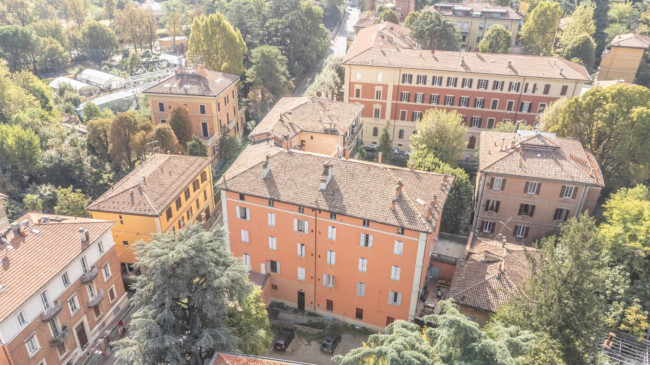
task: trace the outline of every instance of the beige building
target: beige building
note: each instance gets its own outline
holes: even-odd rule
[[[248,136],[253,143],[270,140],[280,147],[287,143],[289,148],[318,153],[332,156],[344,150],[351,151],[360,137],[361,128],[360,121],[363,105],[356,103],[337,102],[321,98],[299,97],[285,97],[280,99],[264,118]]]
[[[478,45],[480,41],[489,29],[494,25],[498,24],[503,26],[510,31],[512,38],[512,42],[511,47],[515,45],[516,40],[523,18],[517,11],[509,7],[495,6],[486,2],[466,2],[461,4],[455,3],[437,3],[426,9],[440,13],[445,19],[455,24],[458,31],[461,37],[461,48],[473,51],[478,50]]]
[[[517,243],[529,244],[540,237],[557,230],[563,222],[584,212],[593,213],[604,184],[603,175],[593,154],[583,148],[580,142],[574,139],[559,138],[551,133],[519,130],[517,133],[481,132],[480,158],[472,214],[474,232],[479,237],[494,238],[500,234],[507,236],[508,240]]]
[[[0,230],[2,230],[9,226],[9,224],[4,205],[4,201],[6,200],[7,196],[3,194],[0,193]]]
[[[638,34],[629,33],[616,36],[610,44],[609,48],[603,52],[602,59],[599,67],[598,80],[623,80],[629,83],[633,83],[642,58],[645,51],[650,48],[650,37]]]

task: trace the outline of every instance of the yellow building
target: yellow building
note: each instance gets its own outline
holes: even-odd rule
[[[629,33],[616,36],[610,44],[609,48],[604,51],[602,57],[599,69],[598,80],[622,80],[632,84],[643,56],[644,51],[650,48],[650,37],[638,34]]]
[[[512,38],[512,42],[511,46],[514,46],[516,39],[523,17],[513,9],[509,7],[494,6],[489,3],[473,2],[466,2],[461,4],[445,3],[437,3],[425,10],[435,11],[439,13],[447,20],[455,24],[461,38],[460,47],[471,51],[478,50],[478,44],[491,26],[498,24],[503,26],[510,31]]]
[[[129,271],[137,260],[132,245],[141,240],[149,242],[155,233],[165,233],[181,229],[191,222],[202,221],[209,222],[215,208],[210,159],[205,157],[156,154],[150,157],[96,200],[89,205],[87,209],[95,219],[109,220],[116,222],[112,231],[118,258],[124,270]]]
[[[7,196],[0,193],[0,230],[1,230],[9,226],[9,223],[3,203],[3,202],[7,197]]]

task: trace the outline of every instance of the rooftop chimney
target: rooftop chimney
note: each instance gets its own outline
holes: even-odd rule
[[[19,223],[15,222],[10,224],[11,228],[11,229],[16,237],[18,235],[20,230],[20,226]]]
[[[263,179],[265,179],[269,173],[271,169],[270,164],[270,156],[268,153],[266,156],[266,159],[262,166],[263,169],[262,174]]]
[[[394,198],[391,203],[391,209],[394,210],[395,210],[396,206],[397,199],[395,198]]]
[[[347,161],[349,158],[349,156],[350,152],[348,148],[346,148],[348,147],[344,148],[344,156]]]
[[[207,74],[206,70],[205,65],[202,64],[198,66],[197,71],[199,75],[205,78],[207,78]]]
[[[501,142],[501,146],[500,150],[503,151],[504,149],[505,137],[503,137]]]
[[[510,148],[513,149],[514,149],[516,145],[516,142],[513,138],[510,142]]]
[[[87,243],[89,240],[89,233],[86,229],[82,228],[79,228],[79,231],[82,244],[83,243]]]
[[[515,126],[514,133],[517,133],[520,125],[521,121],[517,121]]]
[[[328,161],[324,163],[323,167],[323,171],[320,180],[320,188],[321,192],[326,190],[328,185],[331,180],[333,173],[333,165],[331,161]]]
[[[270,137],[268,137],[267,140],[268,147],[274,147],[274,142],[272,138]]]
[[[378,159],[377,161],[380,165],[382,162],[382,153],[380,150],[378,153]]]
[[[415,171],[415,162],[413,161],[411,161],[409,165],[409,167],[411,171]]]
[[[395,199],[393,200],[398,200],[400,199],[403,192],[403,180],[400,178],[397,183],[396,188]]]
[[[147,183],[146,176],[142,176],[144,177],[142,178],[143,180],[143,182],[146,186]]]
[[[559,73],[561,76],[563,73],[563,68],[560,68]]]
[[[511,67],[511,60],[508,60],[508,67]]]
[[[283,146],[285,150],[285,152],[288,152],[289,150],[290,145],[289,138],[289,134],[284,134],[283,137]]]

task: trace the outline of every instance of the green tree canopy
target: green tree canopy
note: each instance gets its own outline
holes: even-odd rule
[[[110,162],[109,148],[110,142],[110,131],[112,120],[112,118],[101,118],[99,119],[90,120],[86,125],[87,131],[87,137],[86,135],[88,153],[97,157],[104,162]]]
[[[0,26],[0,57],[5,59],[11,71],[15,72],[25,68],[30,68],[37,73],[36,64],[36,56],[39,50],[40,44],[40,40],[36,33],[29,28],[15,25]]]
[[[454,24],[446,20],[439,13],[426,10],[420,13],[411,25],[411,36],[420,43],[423,49],[442,50],[457,50],[459,46],[459,34]]]
[[[390,8],[385,8],[380,14],[377,18],[375,22],[377,24],[384,22],[388,22],[396,24],[399,24],[399,21],[394,11]]]
[[[191,28],[190,38],[188,44],[188,55],[201,56],[204,63],[208,69],[237,75],[241,75],[245,71],[243,61],[247,51],[246,45],[239,30],[235,29],[221,13],[215,13],[208,16],[203,15],[199,18],[195,18]]]
[[[520,34],[526,49],[529,53],[534,55],[549,56],[552,54],[554,39],[562,13],[560,5],[556,2],[545,0],[538,4],[527,17]]]
[[[193,136],[192,140],[187,144],[187,154],[191,156],[203,156],[207,157],[208,153],[207,147],[201,140],[201,139],[196,136]]]
[[[49,37],[41,38],[39,48],[37,60],[37,67],[40,72],[53,72],[65,70],[70,64],[70,57],[66,52],[63,46],[56,39]]]
[[[558,106],[559,110],[551,110],[556,119],[543,118],[544,129],[562,136],[578,138],[584,146],[593,152],[601,167],[608,187],[614,189],[621,186],[629,186],[650,179],[650,150],[647,146],[650,130],[650,108],[647,103],[650,98],[650,90],[642,86],[620,84],[604,88],[593,88],[580,97],[575,97]],[[553,104],[550,109],[557,109]]]
[[[567,44],[559,51],[559,55],[564,58],[569,60],[576,61],[585,66],[589,71],[592,67],[594,62],[596,45],[592,38],[586,33],[584,33],[577,37]]]
[[[467,218],[469,214],[469,209],[472,197],[474,186],[470,179],[469,175],[461,168],[454,168],[436,158],[434,152],[430,150],[425,149],[423,150],[414,150],[411,155],[409,163],[413,163],[416,170],[432,172],[440,174],[448,174],[454,177],[454,181],[449,191],[444,207],[440,229],[443,232],[455,234],[464,233],[463,230],[467,224]]]
[[[331,100],[336,100],[337,96],[341,93],[343,87],[345,76],[345,71],[341,63],[343,59],[339,56],[333,55],[327,58],[322,71],[317,75],[307,91],[307,94],[311,96],[317,96],[318,91],[322,93],[322,96]]]
[[[390,122],[387,122],[382,131],[379,139],[378,152],[382,154],[382,158],[384,163],[390,163],[392,159],[393,155],[392,147],[392,143],[390,139],[389,129],[390,127]]]
[[[456,166],[457,162],[466,146],[464,140],[467,128],[462,122],[461,115],[454,111],[448,113],[441,109],[431,109],[426,111],[422,119],[416,124],[417,133],[411,137],[411,147],[413,151],[424,151],[424,153],[432,152],[437,159],[452,166]]]
[[[291,85],[287,68],[287,59],[276,46],[263,45],[252,50],[250,58],[250,67],[246,72],[246,79],[252,86],[264,89],[271,93],[276,100],[284,95],[289,89]]]
[[[152,138],[158,142],[158,146],[163,153],[173,153],[177,151],[178,147],[178,141],[176,136],[172,128],[167,124],[158,124],[154,129]]]
[[[201,365],[216,350],[233,351],[244,348],[257,349],[262,340],[257,336],[269,337],[267,321],[243,323],[239,321],[245,317],[260,317],[255,305],[246,302],[252,290],[252,285],[248,280],[248,270],[240,260],[233,257],[227,249],[224,229],[218,228],[213,231],[205,231],[197,224],[175,233],[157,234],[150,243],[139,242],[136,246],[138,266],[148,268],[135,280],[134,313],[127,337],[115,343],[117,349],[116,358],[131,364],[176,363]],[[255,311],[233,314],[232,308],[244,311]],[[240,329],[245,329],[247,333],[238,338]]]
[[[495,24],[489,29],[483,38],[479,43],[479,52],[486,53],[497,53],[508,54],[512,41],[512,37],[509,31],[499,24]]]
[[[90,202],[88,198],[82,193],[80,189],[75,189],[71,186],[67,188],[60,187],[56,190],[57,200],[57,204],[54,209],[56,214],[71,216],[76,216],[83,217],[87,216],[86,207]]]
[[[233,159],[238,155],[240,147],[240,143],[238,138],[225,133],[219,138],[218,149],[218,156],[221,161],[229,161]]]
[[[172,108],[169,123],[169,125],[173,131],[179,143],[184,146],[192,139],[192,126],[188,110],[184,106],[180,105]]]
[[[115,168],[119,170],[124,167],[128,169],[133,168],[134,158],[138,157],[143,151],[146,140],[144,137],[151,131],[151,124],[141,123],[137,120],[135,113],[131,112],[124,112],[115,116],[111,122],[109,130],[109,153],[111,157],[111,161]]]
[[[58,21],[50,19],[43,19],[29,25],[29,26],[38,36],[42,38],[49,37],[53,38],[58,41],[62,45],[66,43],[66,38],[63,32],[61,25]]]
[[[91,19],[83,24],[80,35],[82,49],[92,61],[98,64],[112,56],[116,51],[118,47],[118,43],[117,38],[113,30],[102,24]]]
[[[0,124],[0,170],[7,172],[10,170],[16,170],[25,173],[33,172],[37,170],[39,161],[41,154],[40,139],[31,129],[24,129],[18,125]]]
[[[270,349],[273,339],[273,334],[270,326],[268,314],[264,303],[261,296],[261,289],[257,286],[246,298],[241,304],[241,308],[232,306],[229,310],[227,322],[229,327],[233,329],[233,334],[239,338],[248,338],[240,343],[238,350],[246,354],[263,355]]]
[[[591,2],[582,2],[577,6],[575,10],[571,15],[571,17],[562,30],[559,40],[561,45],[568,45],[575,39],[585,33],[590,36],[594,35],[596,28],[594,18],[595,4]]]

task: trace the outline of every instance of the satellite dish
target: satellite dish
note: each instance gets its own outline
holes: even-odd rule
[[[321,91],[317,91],[316,94],[316,96],[320,98],[322,96],[322,92]]]

